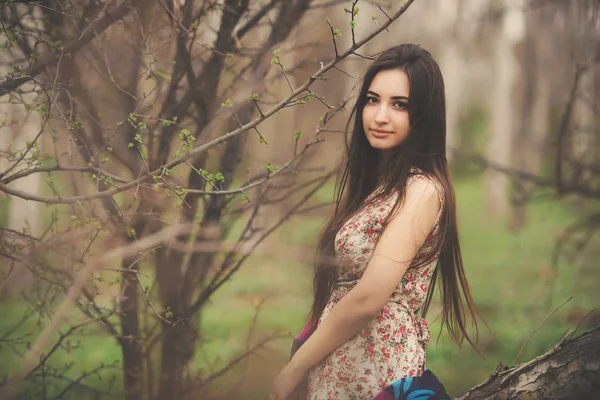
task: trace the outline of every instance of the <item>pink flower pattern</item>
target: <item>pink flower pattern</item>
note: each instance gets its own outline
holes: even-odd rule
[[[426,356],[426,344],[431,337],[427,322],[415,313],[425,301],[437,260],[427,265],[409,268],[402,280],[378,316],[359,333],[333,352],[309,372],[308,400],[348,400],[371,399],[391,383],[406,376],[420,376],[424,371]],[[391,210],[397,195],[382,200],[374,199],[375,192],[366,199],[363,208],[347,221],[336,235],[335,249],[338,265],[342,266],[339,279],[319,322],[323,321],[334,306],[360,279],[373,252],[385,218]],[[414,167],[407,181],[407,185],[418,180],[427,180],[435,185],[443,205],[443,198],[440,186],[434,177]],[[433,228],[419,252],[423,254],[431,250],[439,233],[440,211]]]

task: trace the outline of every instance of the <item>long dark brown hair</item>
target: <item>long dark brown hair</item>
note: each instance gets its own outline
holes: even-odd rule
[[[377,197],[386,197],[393,193],[399,193],[393,210],[399,209],[403,200],[405,184],[413,166],[419,168],[438,182],[443,196],[444,202],[439,229],[439,239],[430,253],[418,260],[413,260],[410,267],[417,267],[432,262],[437,256],[437,267],[432,278],[432,289],[438,282],[443,306],[441,320],[451,336],[460,346],[465,338],[476,349],[475,343],[467,333],[467,310],[477,331],[476,317],[480,315],[473,301],[464,271],[457,229],[455,196],[446,159],[446,120],[444,82],[438,65],[429,52],[417,45],[407,44],[391,48],[381,53],[366,71],[358,97],[345,129],[352,132],[347,138],[345,160],[336,183],[334,214],[325,226],[319,241],[314,279],[314,298],[310,316],[311,325],[314,329],[335,286],[339,272],[333,262],[335,235],[345,222],[360,208],[364,201],[380,184],[383,189]],[[379,151],[370,146],[364,132],[362,115],[367,99],[366,94],[376,74],[382,70],[400,69],[407,74],[410,84],[408,107],[410,126],[409,134],[402,144],[391,150],[393,155],[383,160]],[[420,312],[425,316],[430,306],[434,291],[430,290]]]

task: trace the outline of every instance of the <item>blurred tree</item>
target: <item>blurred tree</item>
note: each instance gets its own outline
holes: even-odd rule
[[[0,102],[0,118],[7,122],[0,125],[0,152],[7,148],[6,154],[0,153],[0,172],[8,169],[10,165],[6,156],[9,152],[15,152],[26,147],[28,142],[35,142],[40,132],[40,116],[36,113],[30,113],[21,106],[7,102]],[[40,234],[39,203],[26,201],[18,198],[11,202],[11,209],[8,213],[8,228],[19,230],[24,227],[34,236]],[[10,184],[15,190],[26,190],[38,195],[41,180],[39,175],[31,175]],[[5,50],[0,52],[0,74],[4,76],[12,73],[11,54]],[[34,30],[39,29],[41,12],[37,8],[32,15],[36,17],[22,22],[25,28]],[[27,102],[31,102],[35,95],[32,91],[32,85],[27,85],[19,94]],[[29,48],[35,45],[33,38],[23,38]],[[15,49],[20,58],[24,56]]]
[[[502,4],[503,10],[502,22],[494,46],[494,87],[492,91],[491,110],[491,128],[486,157],[491,161],[503,165],[512,165],[511,153],[513,141],[515,120],[515,115],[513,107],[516,91],[518,66],[515,51],[523,39],[525,30],[525,18],[522,9],[525,0],[504,0]],[[491,215],[502,215],[508,213],[509,189],[509,178],[503,173],[491,169],[487,171],[486,188],[488,207]]]
[[[466,58],[471,54],[481,57],[480,51],[473,44],[480,29],[484,14],[489,8],[489,0],[460,0],[456,1],[435,2],[436,12],[432,14],[436,21],[431,28],[436,30],[435,37],[443,36],[447,38],[439,48],[439,57],[440,67],[443,71],[447,100],[446,104],[447,120],[447,145],[449,150],[447,156],[451,163],[454,159],[455,151],[461,148],[460,115],[464,109],[470,96],[469,91],[473,90],[470,80],[472,72],[472,68],[468,68]]]
[[[599,144],[597,129],[597,112],[594,108],[594,76],[598,73],[597,62],[597,51],[598,35],[595,28],[598,18],[597,2],[586,0],[565,2],[536,9],[525,14],[527,18],[527,35],[520,53],[521,82],[518,101],[515,101],[515,112],[519,119],[513,151],[515,157],[513,161],[515,168],[532,175],[543,174],[541,170],[543,163],[557,165],[552,171],[557,174],[563,164],[568,165],[568,171],[561,171],[571,176],[555,176],[558,186],[562,181],[579,182],[586,186],[593,187],[593,172],[598,161],[594,156]],[[510,227],[519,230],[526,222],[526,206],[536,193],[536,184],[516,179]],[[552,128],[559,121],[551,115],[554,109],[565,109],[559,128]],[[552,62],[558,58],[562,62]]]
[[[558,71],[555,63],[550,62],[553,48],[556,44],[557,29],[552,29],[553,9],[543,8],[535,12],[525,13],[526,36],[519,52],[519,62],[520,68],[518,98],[514,103],[513,109],[517,120],[515,138],[513,143],[514,167],[532,174],[538,174],[542,160],[548,147],[547,143],[549,138],[552,86],[551,82],[553,76],[557,76]],[[535,186],[532,182],[517,182],[515,184],[515,192],[512,203],[510,227],[516,231],[526,225],[526,204],[533,194]]]
[[[0,294],[14,282],[14,268],[27,268],[39,282],[51,282],[55,299],[69,295],[20,368],[4,387],[13,390],[20,381],[42,379],[45,392],[47,360],[65,340],[65,336],[46,354],[47,341],[66,316],[70,297],[83,312],[118,342],[121,350],[125,399],[171,399],[198,392],[239,362],[243,356],[209,375],[188,369],[202,335],[198,328],[203,308],[213,295],[237,271],[255,247],[307,202],[332,174],[304,167],[311,147],[323,141],[321,132],[343,105],[330,104],[311,85],[327,78],[326,71],[345,72],[335,66],[385,29],[411,5],[411,0],[380,13],[380,21],[362,20],[366,34],[355,38],[353,25],[358,24],[356,2],[346,5],[344,35],[352,38],[349,48],[336,44],[343,30],[329,19],[322,23],[332,47],[308,64],[313,68],[304,81],[294,82],[299,65],[290,63],[299,36],[306,39],[304,44],[314,47],[315,23],[308,15],[312,0],[140,1],[54,1],[43,4],[6,2],[0,6],[7,73],[0,85],[0,95],[40,120],[37,137],[25,139],[25,131],[18,131],[24,145],[5,152],[6,166],[0,174],[0,191],[11,197],[51,205],[50,225],[42,236],[3,228],[3,254],[8,262]],[[288,137],[270,153],[279,155],[280,160],[267,159],[260,170],[245,170],[247,141],[251,139],[266,147],[270,136],[261,123],[285,109],[321,103],[323,118],[313,122],[314,134],[308,136],[288,125],[275,134]],[[112,254],[110,269],[119,273],[115,307],[108,307],[97,299],[100,261],[90,262],[111,248],[126,249]],[[52,194],[44,196],[29,188],[16,188],[14,183],[47,173],[46,183]],[[255,223],[262,207],[287,200],[286,212],[261,224]],[[152,265],[154,280],[143,281],[144,266]],[[167,239],[162,232],[169,225],[193,228],[172,231]],[[333,6],[339,2],[324,2],[317,9]],[[38,307],[52,308],[43,302]]]

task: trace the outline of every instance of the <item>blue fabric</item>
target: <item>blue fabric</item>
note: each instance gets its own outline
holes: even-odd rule
[[[427,368],[422,376],[414,377],[406,377],[394,382],[378,394],[373,400],[451,400],[447,394],[444,387],[434,374]]]

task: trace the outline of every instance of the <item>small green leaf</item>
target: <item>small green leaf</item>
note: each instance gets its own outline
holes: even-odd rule
[[[159,77],[168,81],[171,81],[172,77],[168,74],[161,70],[157,70],[159,71],[155,71],[156,75]]]
[[[269,171],[271,173],[275,172],[277,168],[275,165],[270,162],[266,162],[265,165],[264,165],[268,172]]]
[[[294,137],[296,141],[300,139],[302,135],[302,131],[301,130],[297,130],[294,135]]]
[[[187,129],[182,129],[179,134],[179,138],[184,141],[190,138],[191,138],[191,132]]]

